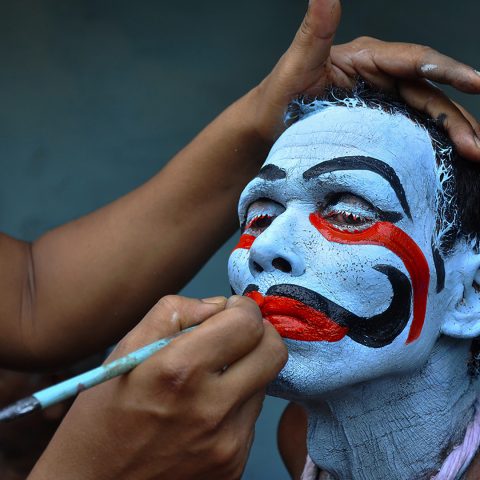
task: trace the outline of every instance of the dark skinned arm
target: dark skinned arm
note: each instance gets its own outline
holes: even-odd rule
[[[235,231],[235,210],[237,199],[244,186],[258,170],[273,142],[284,129],[283,117],[287,104],[300,93],[319,94],[329,84],[349,87],[357,74],[378,86],[397,90],[409,103],[437,118],[441,113],[446,128],[462,154],[473,160],[480,160],[480,147],[476,145],[480,131],[477,121],[449,100],[441,91],[429,84],[429,80],[452,85],[460,90],[471,93],[480,93],[480,76],[471,68],[425,47],[399,43],[387,43],[366,37],[332,48],[333,39],[340,17],[339,0],[315,0],[310,3],[308,12],[291,45],[268,76],[256,87],[222,113],[209,125],[158,174],[145,184],[127,195],[93,213],[48,232],[31,244],[0,235],[1,290],[0,317],[0,365],[17,368],[40,368],[75,360],[112,344],[136,324],[159,297],[178,290],[192,277],[209,257]],[[421,68],[426,64],[436,64],[436,70]]]

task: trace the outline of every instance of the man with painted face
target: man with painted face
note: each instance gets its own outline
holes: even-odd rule
[[[266,318],[276,327],[288,346],[289,361],[270,388],[270,393],[300,403],[308,413],[308,451],[312,460],[303,478],[315,479],[321,470],[338,479],[439,479],[479,478],[470,465],[480,443],[480,412],[476,411],[477,389],[475,339],[480,333],[479,256],[478,252],[480,169],[460,159],[434,122],[398,102],[359,84],[353,92],[330,91],[323,99],[302,99],[292,105],[286,117],[294,124],[277,140],[257,177],[248,184],[240,198],[239,213],[243,234],[228,263],[232,290],[256,300]]]
[[[58,365],[100,349],[132,328],[156,298],[179,288],[235,228],[231,210],[240,191],[258,169],[271,143],[285,129],[282,120],[285,106],[300,93],[319,94],[327,84],[349,86],[358,73],[380,87],[397,89],[405,100],[435,117],[442,115],[458,148],[473,160],[480,159],[479,129],[427,80],[446,83],[471,94],[480,92],[480,76],[472,69],[425,47],[405,44],[390,44],[367,38],[331,47],[340,14],[339,0],[311,0],[306,17],[293,42],[270,74],[258,85],[218,117],[185,148],[158,175],[132,193],[95,213],[54,230],[30,245],[2,235],[0,241],[2,300],[0,311],[0,354],[4,366],[24,368]],[[127,375],[105,383],[80,395],[29,477],[33,479],[110,478],[154,478],[184,479],[240,478],[253,436],[253,427],[263,399],[263,388],[276,374],[285,360],[284,345],[269,323],[264,325],[257,305],[243,298],[194,300],[166,296],[121,342],[112,356],[121,355],[192,324],[204,322],[197,330],[184,336]]]

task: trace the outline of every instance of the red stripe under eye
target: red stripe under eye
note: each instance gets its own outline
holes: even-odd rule
[[[250,249],[257,236],[249,234],[241,234],[238,244],[234,247],[233,251],[239,249]],[[253,227],[255,229],[257,223],[268,220],[274,218],[270,215],[266,214],[263,214],[253,218],[245,227],[245,231],[247,231]]]
[[[255,236],[247,234],[242,234],[239,239],[239,241],[232,251],[234,251],[238,249],[245,249],[249,250],[251,247],[256,238]]]
[[[413,289],[413,297],[414,311],[412,323],[406,343],[411,343],[419,337],[424,324],[430,275],[428,264],[420,248],[405,232],[389,222],[379,222],[360,232],[355,232],[340,230],[334,227],[317,213],[311,213],[309,217],[312,224],[328,241],[344,244],[369,245],[378,245],[389,249],[401,259],[410,275]]]

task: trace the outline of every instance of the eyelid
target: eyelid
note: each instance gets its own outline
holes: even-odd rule
[[[284,202],[284,199],[281,192],[277,189],[275,183],[265,181],[256,177],[246,186],[239,199],[238,212],[238,216],[241,224],[245,224],[247,213],[249,208],[254,202],[262,200],[271,201],[283,206]]]
[[[285,207],[281,204],[269,198],[258,198],[249,204],[244,215],[242,219],[242,232],[249,228],[255,221],[261,218],[270,218],[274,219],[280,215],[285,211]],[[252,212],[252,208],[255,206],[255,208]],[[259,205],[254,206],[257,202]]]
[[[384,178],[378,176],[376,173],[367,171],[335,171],[311,180],[311,188],[318,192],[323,190],[323,195],[318,195],[317,198],[326,198],[330,192],[335,194],[348,193],[358,197],[373,206],[378,213],[380,218],[383,212],[403,212],[402,206],[399,200],[391,186]],[[369,177],[364,177],[365,173]]]
[[[376,216],[379,209],[369,201],[356,193],[349,191],[345,191],[341,192],[337,192],[327,195],[323,207],[325,211],[345,211],[364,216]]]
[[[351,213],[367,219],[375,219],[391,223],[396,223],[404,219],[404,215],[398,211],[384,210],[374,205],[370,201],[355,193],[351,192],[339,192],[335,194],[339,200],[338,202],[332,202],[332,204],[324,208],[324,215],[328,215],[333,212],[342,213]],[[365,209],[360,206],[350,205],[345,202],[342,202],[341,197],[343,195],[350,195],[359,199],[369,205],[370,210]]]

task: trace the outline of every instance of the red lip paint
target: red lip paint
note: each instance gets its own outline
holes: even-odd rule
[[[296,340],[311,341],[320,341],[335,342],[344,338],[349,328],[341,326],[334,322],[326,315],[306,305],[299,301],[289,298],[277,296],[263,296],[259,291],[252,291],[245,295],[253,299],[259,306],[262,312],[263,317],[269,321],[276,329],[282,337]]]

